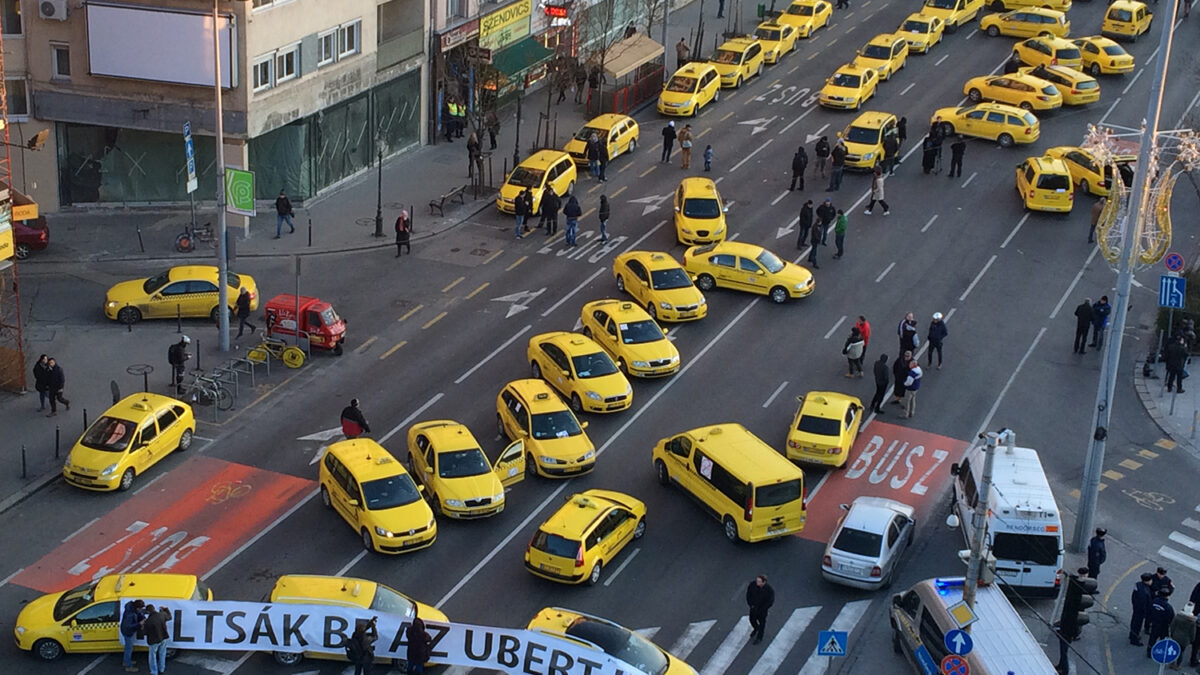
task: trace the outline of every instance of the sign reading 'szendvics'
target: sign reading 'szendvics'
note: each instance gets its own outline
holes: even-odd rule
[[[530,31],[530,21],[532,13],[532,0],[521,0],[480,18],[480,24],[478,44],[480,47],[497,50],[514,43],[528,36]]]

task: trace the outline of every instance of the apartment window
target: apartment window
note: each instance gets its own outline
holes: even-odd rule
[[[252,88],[255,92],[267,89],[273,86],[275,55],[272,54],[258,59],[253,63],[252,72]]]
[[[279,84],[296,78],[299,74],[300,52],[300,43],[283,48],[276,52],[274,72],[275,84]]]
[[[293,0],[252,0],[252,8],[256,9],[269,8],[267,7],[282,5]]]
[[[3,34],[8,35],[21,35],[23,31],[21,11],[21,0],[0,0],[0,24],[2,24]]]
[[[333,30],[326,33],[319,34],[317,40],[317,63],[318,67],[328,65],[332,63],[336,60],[336,54],[335,50],[337,31]]]
[[[467,0],[448,0],[447,5],[447,18],[462,18],[466,16],[467,4]]]
[[[70,50],[69,45],[63,44],[51,43],[52,55],[52,77],[55,79],[69,79],[71,74],[70,61]]]
[[[29,112],[29,103],[26,82],[24,79],[5,80],[7,96],[7,113],[10,119],[14,121],[25,121],[17,118],[28,118]]]
[[[348,56],[359,53],[361,49],[361,21],[354,21],[354,22],[342,25],[337,29],[338,43],[338,58],[342,58]]]

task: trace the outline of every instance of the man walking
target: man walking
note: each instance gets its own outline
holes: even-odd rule
[[[943,341],[948,335],[948,330],[943,319],[943,315],[939,312],[935,312],[932,316],[932,319],[927,332],[927,340],[929,345],[928,360],[928,365],[932,368],[934,352],[936,351],[938,360],[937,369],[942,369],[942,355]]]
[[[854,327],[858,329],[864,340],[864,352],[869,345],[869,341],[871,330],[870,324],[863,315],[859,315],[854,325]]]
[[[1077,320],[1073,351],[1078,354],[1086,354],[1086,349],[1088,332],[1092,324],[1093,312],[1091,298],[1085,298],[1081,304],[1076,307],[1074,314]]]
[[[284,190],[281,190],[275,203],[275,207],[277,212],[277,232],[274,238],[277,239],[281,238],[281,231],[282,225],[285,221],[289,226],[291,234],[295,232],[293,220],[294,210]]]
[[[598,180],[602,182],[607,182],[606,169],[610,158],[609,155],[607,143],[600,143],[598,153]]]
[[[773,588],[768,584],[766,575],[760,573],[749,585],[746,592],[746,601],[749,608],[749,619],[752,629],[751,637],[753,644],[759,644],[763,640],[766,625],[767,615],[775,599]]]
[[[597,135],[593,132],[586,142],[585,146],[586,150],[585,152],[588,163],[589,174],[594,178],[598,179],[599,175],[599,155],[601,143]]]
[[[1171,392],[1174,385],[1178,393],[1184,393],[1183,383],[1184,373],[1189,353],[1183,336],[1179,336],[1172,338],[1165,349],[1164,361],[1166,370],[1166,391]]]
[[[887,364],[888,358],[886,354],[881,354],[879,358],[874,365],[873,371],[876,389],[870,405],[870,410],[877,414],[885,413],[881,406],[890,382],[890,376],[889,369]]]
[[[801,144],[793,157],[791,166],[792,172],[792,178],[789,191],[795,191],[798,181],[800,190],[805,190],[804,175],[808,162],[807,152]]]
[[[842,349],[842,354],[846,357],[848,365],[848,373],[844,376],[848,378],[854,377],[857,372],[858,378],[863,376],[862,362],[865,343],[857,328],[852,328],[851,333],[848,337]]]
[[[677,69],[683,68],[690,60],[690,49],[687,44],[686,39],[681,37],[680,41],[676,44],[677,62]]]
[[[353,397],[347,407],[343,409],[340,417],[340,421],[343,433],[347,439],[357,438],[365,433],[370,433],[371,430],[360,408],[358,399]]]
[[[599,204],[597,213],[599,221],[600,231],[600,242],[605,244],[608,240],[607,229],[607,223],[611,214],[610,204],[607,196],[602,194],[599,200]]]
[[[1100,572],[1101,566],[1106,560],[1106,550],[1104,537],[1106,536],[1106,529],[1102,528],[1095,528],[1095,535],[1090,539],[1087,551],[1087,561],[1088,577],[1092,579],[1097,579]]]
[[[918,361],[913,360],[909,362],[909,370],[905,382],[905,395],[904,402],[906,418],[911,418],[915,412],[915,402],[916,396],[921,384],[922,374]]]
[[[810,251],[807,260],[812,269],[819,269],[817,262],[817,250],[821,243],[823,236],[824,229],[820,226],[815,226],[811,228],[810,239]]]
[[[1104,334],[1112,308],[1106,295],[1100,298],[1092,307],[1093,312],[1092,319],[1093,334],[1091,346],[1097,350],[1102,346]]]
[[[177,395],[185,394],[182,384],[186,368],[186,363],[191,357],[188,347],[190,344],[190,337],[183,335],[178,342],[171,345],[168,350],[168,361],[171,367],[173,376],[173,380]]]
[[[577,235],[578,221],[582,214],[582,208],[575,196],[571,194],[563,211],[566,227],[564,240],[567,247],[573,247],[577,246]]]
[[[891,403],[903,406],[906,392],[905,382],[907,379],[909,369],[907,364],[913,359],[913,351],[904,351],[900,357],[893,361],[892,370],[892,374],[894,385],[893,393],[894,397]]]
[[[123,665],[126,672],[138,672],[138,668],[133,662],[132,658],[134,644],[139,630],[142,626],[144,619],[143,609],[145,605],[144,601],[137,599],[125,603],[119,622],[119,635],[123,648]]]
[[[822,245],[827,245],[827,238],[829,227],[833,222],[837,216],[838,210],[834,208],[830,198],[826,198],[821,206],[816,209],[816,213],[819,223],[817,230],[821,235],[819,240]]]
[[[39,395],[39,405],[38,412],[44,412],[49,394],[48,373],[49,375],[48,359],[48,355],[42,354],[32,369],[35,385],[35,389]]]
[[[248,326],[252,334],[256,331],[256,326],[250,323],[248,320],[251,314],[251,297],[248,289],[244,287],[240,289],[240,293],[236,301],[236,314],[239,320],[238,333],[236,337],[240,338],[243,334],[245,328]]]
[[[146,605],[147,615],[144,622],[144,632],[148,648],[148,661],[151,675],[157,675],[165,672],[169,630],[166,623],[170,620],[170,611],[164,607],[157,609],[151,605]]]
[[[1096,229],[1107,202],[1106,197],[1100,197],[1092,206],[1090,214],[1090,225],[1088,235],[1087,243],[1094,243],[1095,239]]]
[[[693,137],[690,124],[685,124],[684,128],[677,134],[681,149],[681,168],[685,170],[690,168],[691,151],[693,142]]]
[[[950,178],[962,176],[962,163],[965,152],[966,144],[964,135],[959,134],[951,144],[951,148],[952,156],[948,176]]]
[[[1147,623],[1152,597],[1151,586],[1154,576],[1151,572],[1141,573],[1140,581],[1135,585],[1131,595],[1132,614],[1128,637],[1131,645],[1138,646],[1144,645],[1140,635],[1148,630]]]
[[[798,250],[802,249],[807,243],[809,238],[809,232],[813,224],[814,214],[813,201],[810,199],[806,200],[800,211],[798,223],[798,237],[796,246]]]
[[[838,209],[834,227],[835,237],[836,254],[832,257],[839,260],[844,254],[844,243],[848,224],[848,220],[843,210]]]
[[[864,213],[867,215],[872,215],[873,209],[877,201],[883,208],[883,215],[886,216],[890,215],[890,208],[885,199],[885,191],[884,184],[886,177],[883,171],[880,167],[876,167],[873,174],[870,193],[870,201],[868,206]]]
[[[826,191],[836,191],[840,190],[847,150],[843,139],[839,136],[831,152],[831,165],[830,180]]]
[[[831,148],[827,136],[822,136],[815,145],[814,152],[816,159],[816,166],[820,176],[825,178],[826,174],[826,166],[831,153]]]
[[[675,129],[675,125],[674,121],[669,121],[667,125],[662,129],[663,145],[661,159],[661,163],[668,163],[672,152],[674,143],[677,136]]]
[[[406,250],[411,256],[411,227],[409,214],[407,210],[401,210],[394,225],[396,238],[397,258],[401,256],[402,251]]]
[[[900,147],[897,133],[886,134],[882,144],[883,150],[882,166],[884,171],[890,176],[894,176]]]

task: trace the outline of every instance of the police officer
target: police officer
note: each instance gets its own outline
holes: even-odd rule
[[[188,350],[190,343],[190,338],[186,335],[182,335],[180,341],[170,346],[168,350],[168,360],[172,370],[174,384],[178,395],[184,394],[184,389],[182,383],[186,368],[186,361],[190,359],[191,355]]]
[[[1151,648],[1159,641],[1168,637],[1171,623],[1175,615],[1175,611],[1168,599],[1171,594],[1171,589],[1164,587],[1158,590],[1151,604],[1148,617],[1149,627],[1149,639],[1146,645],[1146,657],[1150,658]]]
[[[1162,567],[1157,567],[1151,588],[1152,594],[1157,595],[1158,590],[1165,588],[1169,589],[1173,593],[1175,588],[1171,579],[1167,574],[1167,570]]]
[[[1104,538],[1106,534],[1106,529],[1102,528],[1095,528],[1095,535],[1089,542],[1087,553],[1088,576],[1092,579],[1098,579],[1101,565],[1106,561],[1106,551]]]
[[[1141,579],[1135,586],[1131,595],[1132,615],[1129,632],[1129,640],[1131,645],[1142,646],[1141,634],[1145,629],[1152,598],[1151,585],[1155,574],[1147,572],[1140,575]]]

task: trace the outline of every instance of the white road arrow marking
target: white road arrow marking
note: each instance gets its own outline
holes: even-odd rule
[[[505,318],[509,318],[527,309],[529,304],[548,289],[544,287],[536,291],[522,291],[491,299],[494,301],[511,303]]]
[[[748,125],[753,126],[752,135],[755,135],[766,130],[768,125],[777,119],[777,115],[770,118],[760,118],[752,120],[740,121],[738,125]]]
[[[777,239],[785,237],[795,231],[794,227],[798,224],[799,218],[797,215],[787,226],[783,227],[777,228]]]
[[[806,139],[805,143],[810,144],[814,142],[820,138],[822,133],[829,127],[828,122],[814,133],[806,135]]]
[[[658,209],[663,201],[671,197],[672,192],[662,195],[652,195],[636,199],[629,200],[629,203],[642,204],[644,207],[642,214],[644,216]]]
[[[573,332],[579,332],[583,326],[582,322],[580,318],[576,318],[575,324],[572,329]]]
[[[338,426],[332,428],[313,433],[308,435],[296,438],[300,441],[313,441],[324,442],[329,441],[338,436],[342,435],[342,428]]]

